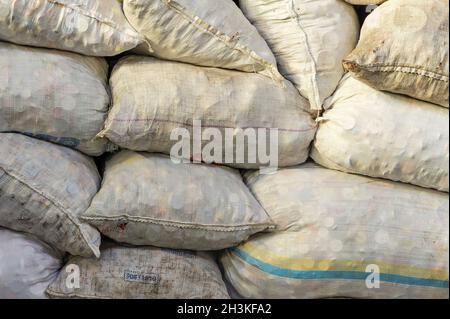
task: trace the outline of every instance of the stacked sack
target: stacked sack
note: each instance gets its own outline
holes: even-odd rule
[[[31,265],[45,258],[52,262],[52,277],[44,273],[35,275],[41,285],[34,287],[26,277],[20,282],[6,281],[7,272],[0,272],[0,280],[8,297],[30,297],[29,290],[36,297],[73,298],[229,298],[213,251],[236,246],[257,232],[273,229],[273,223],[243,182],[238,168],[259,168],[265,163],[250,160],[249,149],[267,141],[250,141],[243,135],[247,129],[266,130],[279,129],[277,165],[296,165],[306,161],[317,126],[310,113],[309,104],[278,71],[275,58],[265,41],[232,1],[160,1],[128,0],[121,3],[114,0],[67,1],[63,0],[16,1],[2,0],[0,4],[0,64],[3,71],[0,77],[0,226],[5,228],[4,235],[13,246],[26,245],[38,252],[27,255]],[[209,143],[202,138],[200,152],[173,154],[173,130],[195,134],[195,122],[222,134],[231,130],[233,134],[227,149],[222,145],[208,153],[202,151]],[[23,258],[19,251],[14,254],[8,252],[13,260],[3,266],[10,269]],[[109,71],[106,58],[120,55],[126,55]],[[100,172],[91,156],[97,156]],[[19,267],[16,272],[27,272],[26,267]],[[237,155],[244,152],[243,161]],[[193,157],[197,163],[187,163]],[[53,280],[58,269],[59,277]]]
[[[389,0],[368,16],[358,45],[359,22],[353,6],[341,0],[288,1],[240,0],[239,7],[232,0],[0,0],[0,68],[5,71],[0,74],[0,238],[0,298],[230,298],[230,294],[248,298],[307,298],[338,297],[439,298],[448,296],[448,167],[448,93],[448,41],[439,38],[448,33],[448,19],[441,16],[449,4],[436,0],[433,10],[395,0]],[[422,53],[409,56],[403,52],[412,39],[428,49]],[[384,27],[411,31],[411,38],[404,38]],[[418,18],[417,23],[402,17],[403,11]],[[433,17],[424,20],[417,7]],[[318,164],[306,163],[310,154]],[[398,5],[403,10],[390,14]]]
[[[449,188],[448,33],[448,2],[439,0],[426,1],[388,0],[373,11],[365,20],[358,45],[342,62],[348,73],[343,77],[334,93],[323,104],[324,113],[316,119],[319,125],[310,157],[316,162],[280,170],[271,176],[249,171],[245,176],[245,182],[277,226],[277,231],[270,234],[260,234],[240,246],[227,250],[221,258],[226,278],[240,295],[247,298],[448,298],[449,258],[449,216],[448,193]],[[264,30],[278,29],[286,19],[277,20],[275,7],[279,2],[240,0],[247,15]],[[274,36],[273,49],[276,56],[278,46],[285,49],[282,37]],[[376,1],[347,1],[356,4],[377,4]],[[297,0],[299,12],[307,13],[307,5],[303,8]]]
[[[316,131],[316,125],[309,113],[310,109],[307,100],[301,97],[292,84],[283,78],[277,70],[275,58],[264,40],[232,1],[168,1],[130,0],[123,3],[124,12],[128,20],[145,39],[145,49],[141,46],[134,51],[153,56],[127,56],[120,60],[112,71],[110,82],[113,104],[100,137],[105,137],[120,147],[136,151],[155,152],[167,154],[186,160],[222,164],[240,168],[258,168],[266,163],[259,161],[249,161],[246,153],[244,161],[238,158],[241,145],[245,151],[266,141],[263,137],[238,143],[245,129],[264,130],[278,129],[278,165],[285,166],[300,164],[307,159],[310,145]],[[227,144],[220,140],[220,145],[209,152],[205,150],[211,141],[211,135],[227,136],[226,131],[233,131]],[[182,138],[190,152],[172,151],[178,146],[174,139]],[[201,141],[199,146],[192,140],[196,132],[196,123],[200,123],[204,130],[200,129]]]
[[[307,138],[295,137],[289,143],[306,148],[296,161],[305,160],[315,127],[308,114],[294,107],[305,102],[293,93],[285,99],[283,80],[277,73],[274,59],[263,40],[232,2],[226,4],[227,11],[218,10],[221,21],[229,13],[237,18],[213,35],[206,21],[202,31],[194,35],[194,40],[210,42],[210,47],[189,53],[187,58],[182,56],[184,48],[171,48],[181,40],[165,33],[172,27],[159,18],[171,12],[183,21],[186,13],[179,13],[169,1],[159,1],[161,11],[152,18],[161,21],[161,28],[150,34],[139,28],[138,19],[133,28],[125,16],[120,3],[114,0],[64,1],[15,1],[1,0],[0,8],[0,63],[2,71],[0,78],[0,221],[2,239],[0,270],[0,296],[10,298],[38,298],[51,297],[140,298],[229,298],[213,254],[206,252],[182,251],[176,249],[216,250],[236,245],[254,233],[272,227],[271,220],[246,188],[238,171],[217,166],[174,165],[167,156],[135,153],[130,151],[119,152],[107,161],[104,183],[98,198],[94,198],[101,186],[101,177],[92,157],[118,148],[99,134],[103,129],[111,101],[108,80],[108,66],[104,57],[114,56],[138,47],[156,56],[186,62],[205,61],[202,65],[266,73],[268,77],[249,74],[248,80],[237,71],[229,71],[221,78],[221,70],[199,69],[198,74],[217,74],[217,80],[225,82],[236,77],[240,81],[255,82],[255,92],[273,90],[267,94],[279,98],[297,119],[306,118],[296,126],[310,125]],[[92,224],[119,242],[141,246],[127,247],[108,241],[101,246],[100,233]],[[152,9],[152,2],[128,2],[125,6],[132,11]],[[208,17],[217,9],[217,4],[209,8],[205,2],[201,8],[193,5],[192,14],[205,12]],[[241,41],[228,35],[232,31],[248,33],[249,37]],[[143,63],[168,65],[172,63],[141,57]],[[111,211],[102,200],[114,196]],[[145,93],[146,81],[142,81],[135,91]],[[196,26],[189,18],[185,22],[195,34]],[[140,181],[122,178],[131,178],[130,171],[140,177]],[[212,16],[211,21],[221,27],[223,23]],[[155,48],[160,41],[166,43],[168,47]],[[54,280],[64,260],[67,264]],[[239,106],[250,108],[255,106],[239,102]],[[260,118],[250,124],[262,126]],[[154,188],[153,196],[142,197]],[[192,185],[196,193],[183,185]],[[231,206],[227,201],[230,197],[235,201]],[[113,96],[121,94],[113,88]],[[205,79],[205,86],[213,85]]]
[[[103,56],[113,56],[137,46],[142,40],[126,21],[119,4],[114,1],[15,1],[1,0],[0,5],[0,140],[0,220],[2,243],[0,251],[0,298],[46,298],[46,288],[57,276],[68,253],[88,258],[100,256],[100,232],[79,219],[100,187],[101,179],[95,163],[86,155],[97,156],[112,148],[109,141],[95,137],[103,126],[110,103],[108,83],[108,65]]]

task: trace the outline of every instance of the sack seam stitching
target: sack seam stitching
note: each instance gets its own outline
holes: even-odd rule
[[[246,46],[241,44],[237,42],[233,47],[231,44],[232,40],[231,37],[220,31],[215,26],[211,25],[199,17],[194,15],[190,15],[180,4],[175,1],[171,0],[159,0],[166,4],[169,8],[177,13],[191,24],[201,31],[207,32],[217,39],[224,43],[226,46],[232,50],[237,51],[246,55],[259,64],[266,68],[270,70],[272,75],[276,77],[278,81],[281,81],[283,78],[279,72],[274,65],[269,62],[261,57],[254,51]]]
[[[117,216],[111,217],[81,216],[81,219],[88,221],[120,221],[121,218],[127,221],[146,224],[154,224],[172,227],[181,228],[181,229],[186,228],[190,229],[211,230],[221,232],[225,232],[242,231],[254,229],[266,228],[271,229],[276,227],[272,223],[250,224],[244,224],[235,226],[223,225],[225,226],[215,225],[203,225],[187,223],[168,221],[150,218],[142,217]],[[225,228],[236,228],[234,229],[223,229]]]
[[[300,29],[304,37],[305,42],[304,40],[306,50],[313,66],[312,70],[313,72],[312,76],[311,77],[311,82],[313,90],[314,100],[314,104],[316,104],[316,102],[320,101],[320,95],[319,90],[317,84],[317,76],[318,70],[317,63],[314,58],[311,47],[309,43],[308,35],[300,20],[300,14],[296,13],[294,7],[295,5],[294,0],[292,0],[290,9],[295,16],[296,23]],[[320,109],[321,111],[321,105],[315,105],[319,111]]]
[[[402,65],[392,65],[379,63],[367,64],[360,64],[349,60],[345,60],[343,64],[350,64],[359,68],[371,72],[375,71],[384,72],[394,72],[411,74],[415,74],[440,81],[445,82],[449,82],[449,76],[431,71],[418,67],[414,66]]]

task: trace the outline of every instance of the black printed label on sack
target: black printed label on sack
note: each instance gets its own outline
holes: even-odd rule
[[[158,284],[160,280],[160,278],[158,274],[149,274],[136,271],[125,270],[124,273],[124,280],[130,282],[135,282],[147,284]]]

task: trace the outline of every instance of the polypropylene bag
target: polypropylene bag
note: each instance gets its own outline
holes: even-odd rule
[[[135,29],[139,31],[146,39],[145,50],[139,50],[163,59],[179,61],[191,64],[262,73],[270,77],[276,82],[282,81],[282,77],[277,70],[277,64],[273,55],[264,39],[245,17],[233,1],[228,0],[124,0],[124,11],[126,16]],[[147,46],[151,47],[150,52]]]
[[[0,132],[18,132],[77,149],[89,155],[97,156],[102,154],[107,148],[107,140],[95,137],[103,126],[107,113],[110,99],[108,92],[107,80],[108,68],[106,61],[102,58],[88,57],[72,53],[46,49],[31,48],[0,42]]]
[[[47,298],[45,291],[50,284],[57,276],[62,265],[62,261],[63,255],[39,240],[27,234],[16,232],[0,227],[0,299],[42,299]]]
[[[283,169],[272,175],[262,175],[257,172],[246,174],[247,184],[278,227],[278,232],[257,235],[247,242],[236,248],[229,249],[221,258],[226,278],[244,298],[386,298],[390,299],[407,298],[449,298],[449,200],[447,194],[410,185],[349,174],[326,169],[310,163],[295,168]]]
[[[323,101],[333,93],[343,74],[342,59],[350,53],[356,45],[359,32],[359,22],[353,7],[340,0],[281,0],[277,1],[261,0],[240,0],[240,6],[247,18],[252,22],[269,45],[277,59],[280,73],[293,83],[304,97],[309,99],[312,111],[321,110]]]
[[[109,113],[104,129],[98,136],[105,137],[121,147],[138,151],[156,152],[175,155],[185,159],[195,158],[201,160],[212,139],[204,139],[202,135],[212,130],[218,137],[214,139],[219,145],[214,153],[214,162],[241,168],[259,168],[266,165],[261,156],[252,157],[248,154],[266,153],[277,162],[277,166],[289,166],[304,162],[308,156],[310,144],[314,137],[316,124],[306,111],[308,104],[287,80],[285,88],[281,88],[262,75],[222,69],[201,67],[175,62],[164,61],[149,57],[132,56],[123,59],[115,66],[110,81],[113,98],[113,105]],[[186,142],[190,151],[183,154],[172,150],[180,143]],[[249,130],[254,134],[252,139],[245,139],[242,143],[236,137]],[[267,146],[269,138],[278,144],[273,147]],[[195,126],[200,132],[198,143],[193,139],[197,136]]]
[[[449,104],[449,2],[445,0],[391,0],[376,9],[367,17],[362,28],[360,40],[356,48],[344,61],[344,65],[355,77],[377,89],[407,95],[418,99],[437,104],[448,108]]]
[[[70,258],[58,277],[47,290],[47,294],[52,298],[118,299],[229,299],[219,268],[211,254],[206,253],[145,247],[138,248],[124,247],[108,243],[102,247],[102,255],[101,259],[74,257]],[[74,284],[67,285],[68,280]]]
[[[0,226],[33,234],[53,247],[68,252],[73,255],[90,256],[99,256],[100,234],[96,229],[80,221],[79,217],[87,208],[100,186],[100,177],[94,162],[89,158],[74,150],[18,134],[0,133]]]
[[[449,188],[449,110],[436,105],[400,95],[378,91],[350,76],[346,76],[333,96],[325,102],[325,107],[330,109],[324,114],[318,129],[311,156],[316,162],[326,167],[346,172],[384,178],[448,192]]]
[[[143,40],[128,23],[123,13],[121,4],[116,0],[0,0],[0,39],[18,44],[57,49],[95,56],[113,56],[136,47]]]
[[[242,181],[240,173],[231,168],[202,164],[176,164],[167,156],[157,154],[137,153],[130,151],[122,151],[106,162],[104,177],[100,192],[95,196],[89,209],[81,216],[82,220],[96,227],[105,235],[117,241],[135,245],[148,245],[178,249],[207,250],[219,250],[237,245],[253,234],[264,230],[272,226],[269,218]]]

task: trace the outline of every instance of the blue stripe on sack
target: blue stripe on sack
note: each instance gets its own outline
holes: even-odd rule
[[[265,272],[274,275],[287,278],[311,280],[332,279],[366,280],[369,274],[365,272],[345,271],[309,271],[285,269],[274,266],[261,261],[251,256],[245,252],[237,248],[233,248],[229,250],[243,260],[251,265],[256,267]],[[434,287],[441,288],[449,288],[449,282],[444,280],[428,279],[391,274],[386,274],[380,273],[380,280],[386,282],[409,285]]]

